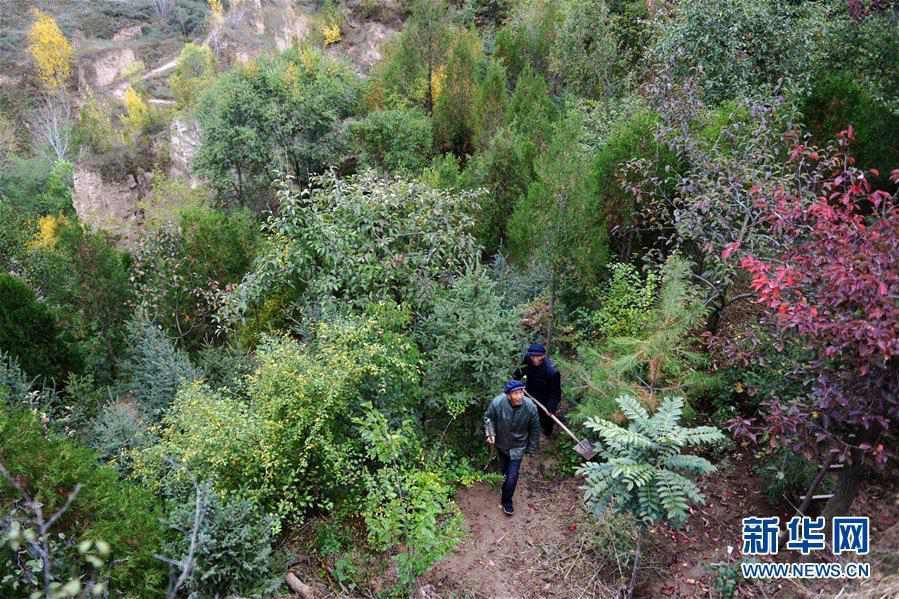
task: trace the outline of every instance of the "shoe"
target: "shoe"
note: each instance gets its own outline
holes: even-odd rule
[[[515,508],[511,507],[502,506],[503,513],[507,516],[511,517],[514,513],[514,509]]]

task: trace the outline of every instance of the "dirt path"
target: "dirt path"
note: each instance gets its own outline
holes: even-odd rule
[[[499,488],[483,483],[458,491],[457,502],[465,517],[467,536],[454,552],[435,565],[422,581],[423,585],[431,585],[440,597],[456,597],[510,599],[595,597],[571,576],[577,565],[578,546],[582,541],[577,534],[578,526],[585,516],[580,499],[579,480],[575,478],[560,478],[555,463],[556,444],[565,442],[557,439],[549,444],[545,443],[536,459],[526,457],[523,463],[515,498],[515,515],[509,518],[502,513],[499,501]]]

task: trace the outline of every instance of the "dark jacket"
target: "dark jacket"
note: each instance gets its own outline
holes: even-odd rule
[[[523,454],[533,454],[538,450],[541,430],[536,406],[530,399],[524,398],[522,404],[518,407],[513,407],[505,393],[501,393],[492,400],[484,415],[485,431],[488,436],[494,435],[497,449],[508,454],[512,460],[522,459]]]
[[[554,412],[558,409],[561,399],[561,381],[560,374],[551,359],[547,356],[539,367],[532,366],[526,355],[520,367],[513,373],[513,379],[522,380],[526,375],[526,391],[544,405],[549,411]]]

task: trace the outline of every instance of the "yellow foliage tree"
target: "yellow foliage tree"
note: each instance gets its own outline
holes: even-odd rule
[[[446,65],[441,65],[434,70],[431,76],[430,84],[431,88],[432,100],[435,104],[442,94],[445,86],[446,78]]]
[[[134,89],[133,87],[129,86],[126,91],[124,97],[124,101],[126,109],[126,113],[123,118],[123,122],[128,133],[132,137],[138,134],[149,124],[151,116],[149,106]]]
[[[208,0],[208,4],[211,12],[214,19],[221,19],[223,15],[224,11],[222,0]]]
[[[340,25],[336,23],[322,25],[322,33],[324,40],[324,45],[327,46],[339,42],[342,38],[342,34]]]
[[[28,245],[30,249],[51,249],[55,247],[59,237],[59,231],[69,222],[63,214],[57,215],[47,215],[40,218],[38,225],[38,231],[35,237],[30,241]]]
[[[69,78],[71,70],[73,51],[72,47],[58,26],[53,17],[35,8],[33,13],[35,20],[28,33],[29,50],[37,67],[38,75],[45,88],[51,91],[56,90],[63,86]]]

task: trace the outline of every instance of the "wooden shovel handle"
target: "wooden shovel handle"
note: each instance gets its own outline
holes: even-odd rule
[[[532,400],[536,405],[540,408],[556,423],[574,440],[576,444],[580,444],[580,440],[553,414],[544,406],[537,400],[532,396],[525,390],[524,392],[525,396]]]

